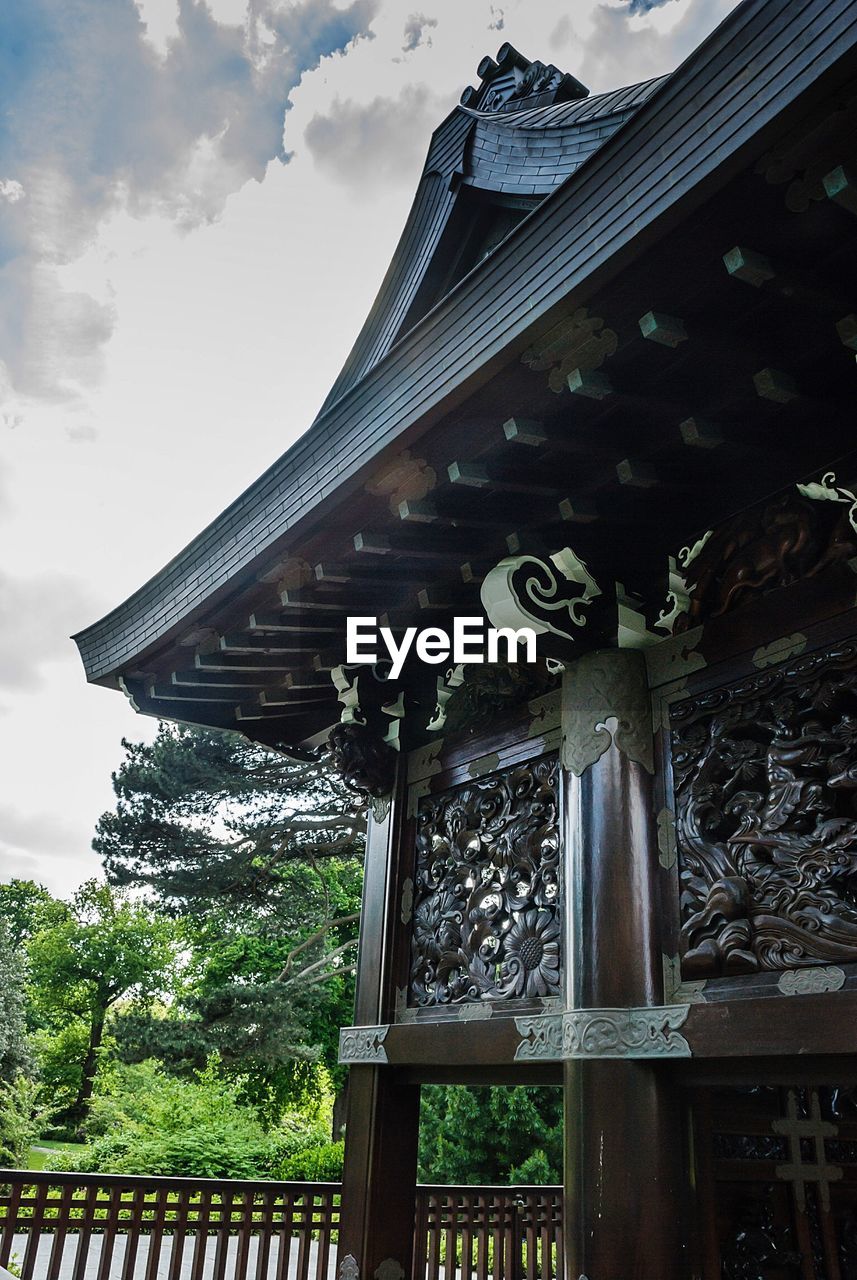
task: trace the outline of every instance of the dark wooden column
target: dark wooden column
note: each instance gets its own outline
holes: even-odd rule
[[[402,1071],[384,1064],[383,1043],[376,1046],[376,1061],[356,1061],[350,1066],[345,1141],[345,1161],[338,1252],[338,1273],[345,1280],[373,1280],[381,1268],[380,1280],[397,1280],[399,1267],[403,1276],[410,1277],[412,1264],[419,1115],[419,1087],[405,1082]],[[395,925],[401,878],[400,858],[410,856],[402,841],[404,783],[401,777],[389,812],[382,819],[369,815],[354,1022],[357,1027],[373,1027],[392,1020],[394,951],[398,935]]]
[[[570,1010],[635,1008],[660,1004],[663,994],[657,933],[657,851],[652,804],[653,748],[649,697],[642,654],[631,650],[609,650],[586,655],[566,674],[563,695],[564,854],[566,915],[566,1006]],[[567,1280],[620,1280],[677,1280],[690,1274],[683,1234],[685,1183],[681,1111],[675,1088],[666,1081],[665,1062],[584,1057],[564,1062],[565,1114],[565,1227]]]

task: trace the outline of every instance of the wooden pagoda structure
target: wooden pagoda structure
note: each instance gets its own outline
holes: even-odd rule
[[[355,1023],[342,1031],[341,1058],[352,1066],[338,1274],[345,1280],[400,1280],[411,1272],[419,1088],[424,1081],[562,1084],[565,1096],[565,1275],[568,1279],[851,1280],[857,1276],[857,49],[857,0],[745,0],[671,76],[594,97],[575,77],[503,46],[433,136],[412,212],[372,312],[313,427],[142,590],[77,637],[89,681],[122,689],[141,713],[230,730],[305,759],[326,752],[371,805]],[[538,631],[538,662],[459,666],[408,662],[396,681],[384,664],[347,665],[347,617],[375,616],[395,634],[473,616]]]

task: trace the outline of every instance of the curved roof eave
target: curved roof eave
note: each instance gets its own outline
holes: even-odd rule
[[[857,0],[811,0],[799,7],[786,0],[745,0],[628,121],[360,380],[317,418],[311,429],[162,570],[112,612],[75,636],[89,680],[112,684],[145,650],[165,642],[287,540],[302,522],[351,490],[380,452],[444,410],[521,350],[532,330],[549,322],[570,295],[580,296],[615,273],[763,149],[795,108],[825,81],[838,82],[857,62]],[[507,286],[513,267],[516,286],[511,299]]]

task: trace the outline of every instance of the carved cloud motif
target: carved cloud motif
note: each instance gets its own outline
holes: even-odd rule
[[[549,371],[548,384],[551,390],[558,394],[566,389],[568,376],[574,369],[591,370],[599,368],[617,350],[617,335],[612,329],[604,327],[604,319],[589,316],[587,307],[580,307],[569,317],[561,321],[522,354],[522,362],[535,372]]]

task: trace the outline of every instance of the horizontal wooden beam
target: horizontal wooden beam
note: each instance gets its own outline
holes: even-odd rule
[[[271,633],[287,633],[304,634],[308,632],[314,635],[325,634],[333,635],[341,634],[342,629],[340,625],[330,625],[320,626],[314,619],[310,622],[306,617],[301,617],[299,612],[276,612],[261,610],[250,613],[248,621],[248,630],[252,632]]]
[[[249,688],[265,688],[268,679],[267,673],[236,669],[228,671],[195,669],[171,672],[170,684],[182,687],[215,688],[230,688],[234,689]]]
[[[680,1030],[691,1052],[683,1061],[741,1058],[803,1058],[808,1054],[857,1055],[857,990],[815,995],[741,999],[691,1004]],[[524,1065],[523,1055],[515,1060],[524,1039],[513,1018],[505,1016],[471,1019],[420,1020],[377,1028],[386,1062],[393,1066],[439,1066],[455,1063],[463,1066]],[[652,1069],[658,1069],[658,1059],[650,1060]],[[664,1064],[677,1062],[676,1058],[663,1059]],[[531,1063],[538,1058],[532,1055],[525,1060]]]

